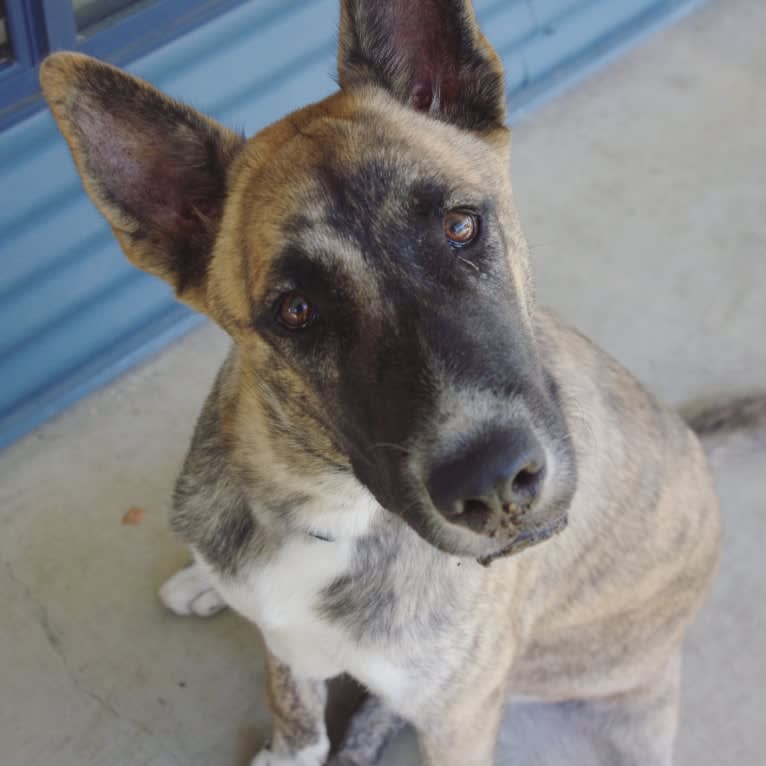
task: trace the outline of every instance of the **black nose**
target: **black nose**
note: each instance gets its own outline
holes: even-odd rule
[[[545,472],[545,457],[542,448],[532,432],[524,427],[491,431],[434,466],[427,481],[427,489],[436,508],[451,521],[480,531],[488,527],[491,518],[502,514],[518,525],[532,509],[542,489]]]

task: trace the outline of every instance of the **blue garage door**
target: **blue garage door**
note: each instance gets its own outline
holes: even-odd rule
[[[85,196],[65,146],[46,111],[40,108],[35,66],[46,50],[74,46],[121,64],[175,96],[192,103],[226,123],[251,133],[289,110],[332,92],[338,0],[251,0],[247,2],[191,2],[187,0],[74,0],[0,0],[0,437],[1,447],[195,324],[199,318],[175,302],[167,287],[132,268],[119,252],[111,234]],[[693,3],[674,0],[477,0],[476,5],[484,29],[506,63],[510,103],[515,112],[650,26]],[[46,13],[42,33],[33,14]]]

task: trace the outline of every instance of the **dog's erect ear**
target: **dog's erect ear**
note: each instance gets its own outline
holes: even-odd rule
[[[503,69],[500,60],[479,29],[470,0],[341,0],[341,20],[338,58],[339,80],[342,87],[347,88],[372,83],[385,87],[400,101],[464,128],[483,131],[503,125],[505,117],[505,99]]]
[[[100,61],[78,54],[58,53],[46,59],[39,70],[43,93],[70,148],[86,189],[96,206],[107,219],[131,263],[171,283],[180,299],[198,310],[204,310],[207,272],[213,245],[218,232],[227,190],[227,171],[244,140],[200,114],[166,96],[144,82]]]

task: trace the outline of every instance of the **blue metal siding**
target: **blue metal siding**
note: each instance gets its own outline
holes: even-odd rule
[[[109,229],[86,198],[65,145],[47,112],[41,112],[0,134],[0,446],[6,444],[198,322],[200,318],[175,302],[168,287],[131,267],[119,251]],[[251,133],[288,111],[333,91],[338,0],[253,0],[200,27],[127,67],[171,94],[189,102],[234,127]],[[476,4],[483,27],[505,62],[510,103],[517,107],[568,72],[572,62],[582,62],[633,32],[636,23],[658,18],[677,8],[680,0],[479,0]]]
[[[523,55],[527,65],[530,80],[535,81],[545,77],[571,59],[587,51],[602,38],[635,22],[643,16],[667,5],[666,0],[593,0],[585,3],[560,0],[541,0],[545,13],[541,15],[542,33],[535,36],[524,46]]]
[[[5,0],[7,19],[14,57],[10,64],[0,64],[0,130],[4,130],[45,108],[37,76],[39,62],[49,52],[67,49],[82,51],[119,65],[124,65],[177,38],[181,35],[240,4],[246,0],[151,0],[147,3],[109,3],[92,8],[90,26],[78,30],[72,0]],[[118,6],[123,6],[122,10],[113,10]]]
[[[30,100],[23,97],[36,89],[36,76],[33,66],[45,49],[46,43],[43,32],[33,24],[34,9],[28,0],[5,0],[6,27],[11,45],[12,59],[9,63],[3,63],[0,67],[0,116],[5,103],[22,99],[19,105],[21,112]]]

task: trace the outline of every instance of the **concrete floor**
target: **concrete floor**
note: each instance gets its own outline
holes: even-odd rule
[[[256,631],[228,612],[208,622],[176,618],[163,611],[155,596],[156,586],[187,558],[167,529],[168,498],[198,409],[227,345],[221,333],[208,325],[110,387],[93,396],[2,454],[0,463],[0,760],[6,766],[145,765],[244,766],[267,732],[260,645]],[[540,297],[608,349],[668,401],[677,402],[703,394],[766,387],[766,80],[766,5],[760,0],[719,0],[656,37],[580,87],[527,118],[515,131],[515,187],[533,253]],[[722,572],[710,603],[691,634],[686,654],[685,701],[677,762],[683,766],[758,766],[766,761],[761,753],[766,699],[766,561],[761,548],[766,537],[765,454],[729,460],[720,467],[726,534]],[[407,737],[388,753],[389,766],[417,763]],[[147,510],[141,526],[122,526],[120,517],[132,505]]]

